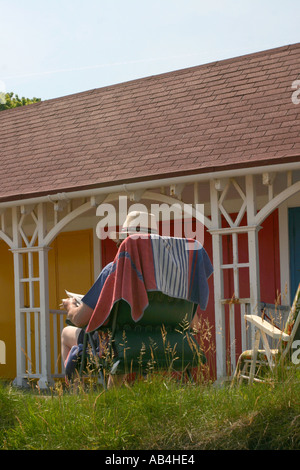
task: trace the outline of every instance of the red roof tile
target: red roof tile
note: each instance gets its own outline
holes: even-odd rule
[[[1,145],[0,150],[0,201],[36,195],[171,176],[299,160],[300,154],[299,124],[300,106],[292,102],[292,83],[300,77],[300,43],[271,50],[141,79],[0,112]]]

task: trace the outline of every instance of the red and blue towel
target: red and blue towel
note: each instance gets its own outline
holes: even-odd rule
[[[169,296],[188,300],[199,305],[202,310],[206,309],[209,294],[208,279],[214,270],[204,248],[198,241],[191,239],[168,237],[150,234],[128,236],[122,243],[114,260],[111,272],[106,280],[86,331],[90,333],[106,323],[114,304],[121,299],[125,300],[130,306],[133,320],[137,322],[142,316],[148,305],[148,291],[160,291]]]

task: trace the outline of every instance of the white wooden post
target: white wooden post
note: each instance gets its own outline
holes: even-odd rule
[[[222,263],[222,238],[220,232],[217,230],[221,228],[221,221],[218,203],[218,192],[215,186],[215,181],[211,179],[210,183],[211,205],[212,233],[213,260],[214,272],[214,295],[215,317],[216,341],[216,369],[217,379],[219,379],[226,376],[226,352],[225,329],[224,307],[221,302],[223,298],[223,275],[221,267]],[[216,234],[212,231],[216,229]]]
[[[51,377],[51,367],[50,344],[50,327],[49,304],[48,272],[48,247],[42,247],[39,252],[39,258],[40,280],[39,284],[40,298],[40,342],[41,364],[41,377],[38,383],[40,388],[46,388],[54,383]]]
[[[247,209],[247,221],[249,229],[248,232],[248,243],[249,265],[250,296],[250,305],[251,313],[253,314],[257,313],[257,310],[260,299],[260,286],[259,263],[258,236],[258,228],[255,222],[256,210],[256,198],[254,180],[254,176],[249,173],[246,177],[246,187]],[[252,343],[254,340],[254,327],[252,330]]]
[[[40,318],[41,340],[41,377],[39,380],[39,384],[40,388],[45,388],[53,383],[53,379],[51,377],[50,337],[50,327],[49,304],[49,293],[48,270],[48,255],[49,247],[43,246],[45,237],[47,233],[47,221],[46,204],[40,203],[38,207],[38,242],[40,247],[39,254],[39,279],[40,301]]]

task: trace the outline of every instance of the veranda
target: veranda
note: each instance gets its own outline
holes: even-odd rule
[[[99,220],[96,213],[98,205],[105,203],[115,203],[121,195],[127,197],[128,205],[140,202],[148,206],[153,203],[204,205],[204,214],[193,213],[205,224],[204,247],[208,252],[214,267],[214,273],[210,283],[210,305],[207,311],[197,313],[208,316],[214,330],[216,381],[233,374],[238,354],[243,350],[251,347],[253,332],[246,330],[243,315],[248,312],[260,313],[261,292],[270,281],[270,295],[274,305],[278,294],[286,293],[279,298],[284,313],[293,293],[294,283],[297,273],[291,257],[294,252],[296,240],[289,231],[289,209],[300,207],[300,162],[270,165],[170,178],[90,189],[0,203],[1,226],[0,238],[6,245],[6,249],[13,253],[14,291],[15,311],[6,312],[10,317],[14,316],[15,331],[11,331],[11,342],[16,344],[16,372],[15,383],[22,386],[30,378],[38,379],[40,388],[47,387],[55,378],[63,376],[63,365],[60,359],[60,332],[64,325],[65,315],[63,310],[50,308],[51,300],[49,292],[49,266],[48,261],[50,246],[59,234],[65,231],[91,229],[93,233],[92,250],[94,278],[100,270],[110,249],[106,240],[100,240],[96,234],[96,227]],[[260,253],[259,236],[265,245],[278,243],[277,284],[271,282],[274,270],[270,261],[269,278],[267,269],[261,277],[260,263],[268,263],[267,252]],[[272,214],[277,221],[273,232],[264,227],[264,223]],[[4,359],[7,352],[7,343],[0,333]],[[77,267],[80,277],[80,260]],[[5,271],[7,266],[2,265],[1,270]]]

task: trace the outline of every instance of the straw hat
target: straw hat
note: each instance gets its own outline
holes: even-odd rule
[[[156,234],[158,233],[156,221],[154,214],[146,212],[137,211],[129,212],[124,222],[122,227],[121,232],[111,232],[109,236],[114,240],[125,239],[129,235],[137,233],[152,233]]]

